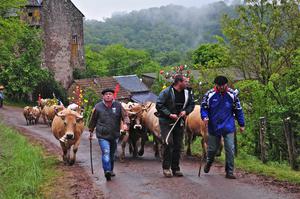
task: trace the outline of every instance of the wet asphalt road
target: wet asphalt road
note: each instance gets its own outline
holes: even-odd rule
[[[197,175],[199,166],[199,161],[194,158],[184,158],[181,163],[181,169],[185,176],[181,178],[164,178],[162,174],[161,163],[155,158],[151,147],[146,147],[145,155],[137,159],[130,158],[127,147],[127,151],[125,163],[116,162],[115,167],[115,171],[117,175],[112,181],[108,182],[104,179],[100,158],[100,149],[96,139],[92,140],[93,146],[94,175],[91,174],[90,169],[89,141],[88,138],[89,134],[86,130],[82,136],[81,142],[77,156],[77,164],[85,168],[88,172],[90,176],[99,188],[104,194],[105,198],[111,198],[132,199],[139,198],[148,199],[152,198],[163,199],[197,199],[273,199],[282,198],[286,199],[295,198],[300,198],[298,193],[290,193],[283,191],[279,187],[266,185],[255,178],[249,180],[249,176],[238,175],[240,179],[234,180],[229,180],[224,178],[224,168],[219,165],[212,167],[211,172],[207,174],[202,173],[200,179]],[[38,135],[51,142],[59,146],[59,142],[53,137],[49,127],[43,124],[39,124],[35,126],[27,126],[22,114],[22,108],[5,107],[4,109],[0,109],[0,114],[6,123],[13,126],[25,128],[33,134]]]

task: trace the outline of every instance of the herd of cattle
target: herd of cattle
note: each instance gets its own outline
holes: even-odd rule
[[[63,159],[65,164],[73,165],[76,159],[76,155],[80,142],[80,137],[84,130],[84,125],[82,113],[82,109],[74,104],[69,105],[67,108],[62,105],[47,105],[47,99],[42,99],[36,107],[25,107],[23,112],[27,125],[36,125],[39,121],[40,117],[42,117],[44,124],[50,126],[53,134],[58,141],[59,141],[63,151]],[[121,143],[122,150],[120,156],[120,161],[124,161],[126,144],[128,144],[130,153],[134,157],[143,156],[145,143],[146,143],[150,134],[153,138],[153,147],[156,157],[162,157],[161,150],[162,142],[163,142],[161,137],[158,117],[155,116],[156,110],[155,103],[150,102],[143,104],[128,102],[130,103],[122,103],[123,107],[126,111],[130,120],[129,130],[125,131],[122,127],[123,127],[122,123],[120,124],[121,128],[121,136],[119,140]],[[204,153],[206,152],[206,148],[208,133],[207,128],[200,117],[200,106],[196,104],[194,111],[186,118],[185,133],[185,142],[187,145],[187,155],[191,155],[191,142],[197,136],[202,136],[202,148]],[[70,151],[74,151],[71,157]]]

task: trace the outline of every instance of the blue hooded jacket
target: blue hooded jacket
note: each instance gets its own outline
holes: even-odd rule
[[[205,117],[209,119],[208,128],[209,134],[219,136],[224,135],[235,132],[235,118],[237,119],[238,123],[241,127],[245,127],[244,116],[243,111],[239,100],[236,93],[231,89],[229,87],[225,93],[221,93],[215,88],[207,92],[203,98],[201,105],[201,117],[203,121]]]

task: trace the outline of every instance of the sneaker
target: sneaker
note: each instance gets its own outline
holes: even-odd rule
[[[236,176],[232,174],[228,173],[227,172],[225,178],[230,179],[236,179]]]
[[[164,169],[163,172],[164,176],[168,178],[172,177],[172,172],[168,169]]]
[[[211,166],[211,164],[210,163],[206,163],[205,168],[204,166],[204,171],[205,173],[209,173]]]
[[[173,176],[179,177],[183,177],[183,173],[182,172],[178,170],[179,171],[173,171]]]
[[[115,177],[116,175],[113,171],[109,172],[111,173],[111,177]]]
[[[111,179],[111,174],[108,170],[108,172],[105,172],[105,177],[107,181],[110,181]]]

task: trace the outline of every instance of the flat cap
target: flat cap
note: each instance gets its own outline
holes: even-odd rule
[[[228,83],[228,79],[224,76],[217,76],[214,81],[214,83],[220,86],[222,86]]]
[[[115,89],[107,88],[103,90],[102,89],[102,93],[101,91],[102,95],[103,95],[108,92],[115,93],[114,90]]]

